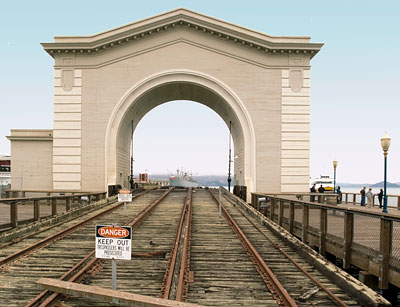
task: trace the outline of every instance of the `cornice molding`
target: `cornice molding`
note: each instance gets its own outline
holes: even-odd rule
[[[251,30],[223,21],[184,9],[179,9],[162,14],[140,21],[91,36],[73,36],[55,37],[55,43],[42,43],[43,48],[53,57],[57,54],[63,55],[68,54],[97,54],[118,46],[139,42],[143,39],[179,28],[189,29],[222,39],[236,44],[255,49],[268,54],[308,54],[311,58],[322,48],[323,44],[319,43],[310,43],[310,37],[276,37]]]

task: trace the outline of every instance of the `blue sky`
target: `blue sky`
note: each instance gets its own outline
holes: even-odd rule
[[[274,35],[310,35],[313,42],[322,42],[326,45],[312,61],[311,132],[311,177],[332,173],[332,159],[337,158],[339,162],[337,173],[339,181],[360,183],[381,181],[383,177],[383,157],[380,145],[380,139],[386,130],[392,140],[389,156],[389,167],[388,180],[400,183],[400,97],[399,93],[400,69],[399,53],[400,1],[181,1],[70,1],[61,3],[52,1],[17,1],[3,1],[0,13],[0,103],[1,107],[0,128],[0,153],[10,153],[9,142],[5,137],[11,128],[28,129],[52,128],[52,58],[45,53],[39,43],[53,41],[54,35],[86,35],[96,33],[179,7],[183,7],[259,31]],[[135,135],[135,157],[137,170],[148,169],[154,173],[181,166],[199,173],[212,173],[223,174],[227,172],[228,131],[216,114],[201,105],[190,103],[169,103],[150,112],[139,125]],[[166,130],[174,137],[170,144],[162,143],[165,139],[157,132]],[[161,159],[154,154],[161,149],[169,154]],[[181,125],[171,125],[179,121]]]

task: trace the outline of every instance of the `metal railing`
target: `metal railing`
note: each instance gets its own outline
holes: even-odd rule
[[[273,195],[258,193],[252,193],[252,206],[268,218],[287,230],[305,243],[317,249],[323,256],[328,252],[343,260],[343,268],[350,268],[351,264],[379,278],[379,288],[387,290],[389,282],[400,288],[400,217],[393,214],[375,213],[356,208],[345,208],[335,204],[338,195],[333,194],[317,195],[303,194],[281,195]],[[317,196],[321,202],[308,202],[310,196]],[[323,204],[323,200],[333,204]]]

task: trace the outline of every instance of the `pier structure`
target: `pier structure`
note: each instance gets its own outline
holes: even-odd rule
[[[247,192],[307,192],[309,182],[310,106],[310,60],[321,50],[322,44],[311,42],[309,36],[272,36],[242,27],[185,9],[178,9],[90,36],[55,36],[54,42],[41,44],[54,61],[54,124],[51,130],[12,130],[10,135],[12,159],[12,189],[84,191],[107,191],[108,186],[117,185],[127,187],[130,174],[130,150],[132,131],[146,114],[158,105],[175,100],[190,100],[206,105],[216,112],[231,129],[234,143],[234,185],[247,187]]]

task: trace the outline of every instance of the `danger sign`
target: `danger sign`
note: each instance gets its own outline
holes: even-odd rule
[[[132,195],[130,190],[128,189],[120,189],[118,193],[118,202],[132,202]]]
[[[131,260],[131,226],[118,226],[100,225],[96,225],[96,258],[110,259],[114,259]]]

